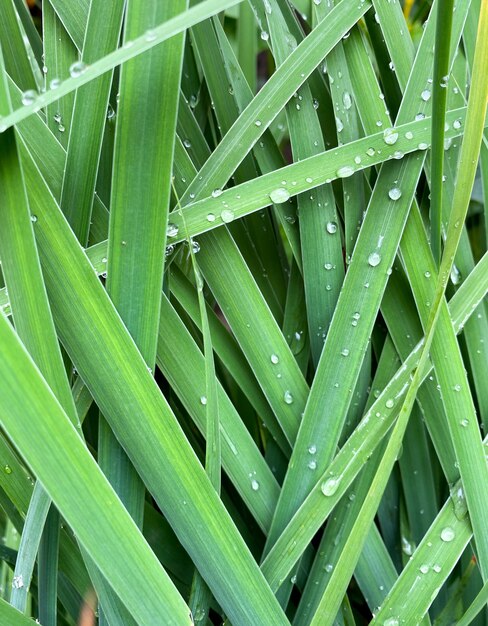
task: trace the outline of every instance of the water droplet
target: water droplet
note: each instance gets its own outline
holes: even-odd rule
[[[352,100],[351,96],[348,91],[345,91],[342,98],[345,109],[350,109],[352,105]]]
[[[34,90],[26,90],[22,95],[21,100],[23,105],[27,106],[32,104],[36,101],[38,93]]]
[[[262,123],[260,120],[256,120],[255,122],[255,126],[260,127]]]
[[[311,460],[307,465],[308,468],[314,470],[316,469],[317,465],[316,461],[315,460]]]
[[[167,258],[173,254],[175,248],[173,244],[168,244],[170,245],[166,246],[165,253],[165,258]]]
[[[54,78],[50,81],[49,86],[51,90],[53,90],[58,89],[61,84],[61,80],[58,78]]]
[[[330,270],[332,270],[334,266],[332,265],[334,264],[329,263],[325,263],[324,266],[325,269],[329,271]]]
[[[375,155],[375,151],[374,148],[371,147],[367,149],[366,152],[368,156],[373,157]]]
[[[426,574],[428,573],[429,569],[430,569],[428,565],[424,564],[422,564],[419,569],[420,569],[421,573]]]
[[[177,236],[179,231],[179,227],[175,224],[173,223],[169,223],[167,229],[167,236],[173,238]]]
[[[87,65],[82,61],[77,61],[70,66],[69,70],[70,76],[74,78],[78,77],[86,71],[87,67]]]
[[[263,41],[267,41],[269,40],[269,36],[268,32],[264,31],[262,31],[260,36]]]
[[[384,130],[383,136],[384,142],[389,145],[392,145],[396,143],[398,139],[398,133],[395,129],[391,128],[389,128]]]
[[[338,488],[341,480],[335,477],[333,477],[328,479],[321,484],[321,489],[322,493],[326,496],[331,496],[335,494]]]
[[[350,351],[348,350],[350,349],[345,348],[341,351],[341,355],[345,357],[349,356]]]
[[[393,408],[394,404],[394,400],[390,398],[391,399],[387,399],[385,403],[385,406],[390,409]]]
[[[451,271],[450,276],[451,280],[454,285],[458,285],[462,280],[462,277],[460,272],[456,265],[453,265]]]
[[[12,586],[15,589],[20,589],[24,587],[23,575],[19,575],[13,577]]]
[[[308,450],[309,454],[313,455],[316,454],[317,448],[315,447],[317,446],[313,444],[309,446]]]
[[[412,132],[411,131],[407,131],[405,134],[405,138],[409,140],[413,139],[414,136]]]
[[[344,178],[352,176],[354,174],[355,170],[352,166],[343,166],[336,171],[336,175],[340,178]]]
[[[253,491],[258,491],[260,486],[258,481],[254,479],[251,482],[251,487]]]
[[[327,573],[330,573],[333,569],[333,565],[331,563],[327,563],[324,568]]]
[[[390,189],[388,193],[390,199],[395,201],[399,199],[400,198],[402,194],[401,190],[397,187],[394,187]]]
[[[203,396],[200,397],[200,403],[205,406],[207,403],[207,397],[203,395]]]
[[[383,626],[399,626],[399,620],[396,618],[388,618],[383,622]]]
[[[271,201],[275,204],[280,204],[285,202],[289,200],[290,194],[288,190],[284,188],[278,188],[271,191],[269,195]]]
[[[211,194],[213,198],[219,197],[223,193],[222,189],[214,189]]]
[[[426,102],[431,98],[431,91],[426,89],[421,92],[421,96],[422,100]]]
[[[200,246],[199,242],[195,241],[196,240],[191,240],[191,242],[192,250],[193,254],[197,254],[200,250]]]
[[[430,271],[426,271],[424,274],[424,275],[426,278],[430,278],[431,276],[431,275]]]
[[[469,424],[469,420],[467,419],[462,419],[460,423],[463,428],[466,428]]]
[[[370,254],[368,258],[368,262],[370,266],[374,267],[378,266],[381,261],[381,256],[376,252],[374,252]]]
[[[342,132],[342,131],[344,127],[341,119],[337,117],[336,118],[336,125],[337,131],[338,133]]]
[[[270,358],[271,362],[274,364],[278,364],[279,360],[279,358],[276,354],[272,354]]]
[[[206,613],[205,609],[201,608],[200,608],[196,610],[194,615],[193,616],[193,621],[196,623],[200,622],[205,618],[206,614]]]
[[[216,217],[213,213],[209,213],[207,216],[207,221],[210,222],[214,222],[216,218]]]
[[[442,541],[447,542],[451,542],[455,537],[455,531],[450,527],[446,527],[442,529],[441,534],[440,536]]]
[[[461,119],[456,119],[453,123],[453,127],[455,130],[459,130],[461,128],[462,124],[462,123]]]
[[[150,29],[147,29],[145,33],[145,40],[149,42],[152,41],[154,41],[156,38],[156,34],[154,30]]]
[[[229,223],[233,221],[235,216],[234,217],[234,212],[230,209],[223,209],[221,213],[221,218],[224,223]]]
[[[293,403],[293,397],[290,391],[288,390],[286,390],[284,394],[284,399],[285,403],[289,405]]]
[[[421,150],[427,150],[428,148],[428,144],[424,142],[420,142],[418,145],[418,149]]]
[[[31,214],[30,218],[31,220],[31,222],[36,223],[38,220],[37,216],[35,214]]]
[[[191,141],[189,139],[185,139],[183,142],[184,147],[188,149],[191,148]]]
[[[6,474],[10,474],[12,473],[12,469],[11,468],[8,464],[4,466],[4,470]]]
[[[334,222],[328,222],[326,225],[326,229],[329,234],[335,234],[337,231],[337,224]]]

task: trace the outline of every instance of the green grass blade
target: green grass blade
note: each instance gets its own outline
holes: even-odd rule
[[[154,624],[164,614],[169,623],[190,623],[187,607],[139,533],[125,510],[85,447],[77,433],[21,344],[5,317],[0,317],[0,329],[3,351],[0,399],[2,406],[3,426],[15,442],[59,509],[99,567],[109,578],[113,587],[142,624]],[[70,447],[62,448],[55,443],[56,439],[68,442]],[[144,615],[141,611],[140,597],[146,597]],[[97,504],[100,498],[106,503],[104,509]],[[27,393],[30,401],[28,405],[23,401]],[[123,544],[118,537],[124,537]],[[40,422],[39,415],[45,418]]]
[[[305,404],[308,388],[287,343],[269,310],[232,238],[226,233],[216,233],[212,231],[206,235],[199,253],[199,264],[207,282],[222,310],[253,370],[289,442],[293,443],[298,427],[300,414]],[[251,323],[254,317],[259,315],[261,320],[265,320],[261,327],[260,337],[256,335]],[[222,280],[220,259],[227,259],[225,280]],[[238,302],[242,303],[238,308],[234,305]]]
[[[302,502],[308,490],[315,483],[315,474],[321,474],[333,458],[351,399],[350,389],[355,386],[364,357],[374,320],[380,304],[388,275],[388,269],[392,264],[408,213],[412,201],[402,193],[391,200],[391,189],[415,188],[423,159],[419,153],[404,158],[397,163],[391,162],[384,164],[378,181],[373,192],[326,340],[304,413],[298,438],[291,458],[290,467],[284,482],[272,530],[272,541],[276,538]],[[310,455],[309,446],[316,446],[317,471],[304,475],[301,469],[307,467]],[[413,70],[419,78],[427,74],[428,69],[420,50],[417,56],[418,62]],[[405,121],[412,105],[406,95],[403,108],[398,121]],[[428,47],[431,30],[427,27],[423,39],[423,46]],[[384,143],[391,141],[389,132],[385,130]],[[327,405],[323,404],[325,391],[327,389]],[[358,322],[356,327],[351,324],[354,319]],[[348,174],[355,171],[349,166]]]
[[[241,428],[237,431],[229,431],[229,437],[232,445],[226,449],[229,453],[226,464],[226,468],[232,479],[236,481],[239,490],[245,494],[245,498],[263,528],[268,528],[272,509],[276,498],[273,486],[267,487],[269,479],[262,476],[264,470],[262,461],[256,451],[251,452],[248,447],[248,443]],[[193,401],[192,394],[188,394],[185,388],[185,379],[187,388],[192,389],[192,382],[188,375],[190,371],[183,366],[179,378],[177,374],[179,361],[175,359],[162,359],[163,354],[179,354],[178,345],[173,343],[169,349],[160,348],[158,357],[159,363],[166,375],[171,377],[172,384],[183,393],[185,398]],[[257,474],[261,475],[259,479],[261,486],[259,493],[252,491],[248,473],[252,470],[256,470]],[[106,258],[106,248],[95,247],[98,251],[97,258],[101,264],[99,273],[106,272],[107,267]],[[243,466],[239,462],[236,467],[230,460],[236,457],[231,451],[237,446],[239,450],[238,460],[247,459],[247,454],[251,454],[248,460],[243,461]],[[176,330],[169,334],[165,333],[160,329],[160,336],[167,338],[179,337],[182,342],[183,340]],[[48,133],[45,137],[45,142],[52,141],[52,136]],[[194,405],[201,407],[197,396]],[[58,154],[62,153],[60,146],[56,144]],[[55,189],[57,188],[55,176],[52,180]],[[260,407],[267,401],[263,398]],[[283,446],[287,446],[283,436]],[[204,395],[203,387],[200,395]]]
[[[301,43],[271,77],[252,102],[244,111],[220,143],[188,189],[182,200],[183,206],[187,203],[191,193],[198,197],[208,195],[225,185],[247,152],[258,140],[282,108],[282,103],[287,101],[313,71],[338,40],[356,23],[368,8],[368,1],[359,5],[339,4],[331,13],[327,22],[323,22],[305,39]]]
[[[273,510],[277,500],[279,488],[264,460],[258,452],[229,398],[219,383],[217,391],[221,423],[222,453],[222,461],[225,471],[233,481],[239,493],[254,515],[260,527],[266,532],[269,527]],[[168,300],[163,295],[162,304],[162,318],[159,335],[158,348],[158,365],[191,415],[200,431],[204,434],[206,430],[206,405],[202,404],[201,398],[206,395],[205,369],[204,358]]]
[[[297,208],[300,216],[299,220],[302,264],[308,319],[308,329],[313,359],[316,364],[319,360],[325,334],[330,323],[344,275],[344,267],[342,257],[342,247],[334,196],[331,185],[322,185],[314,190],[313,194],[298,195]],[[310,87],[306,83],[297,92],[286,108],[289,131],[294,160],[299,161],[324,151],[325,147],[321,134],[320,125]],[[266,15],[274,55],[278,66],[285,62],[297,45],[288,29],[277,2],[272,1]],[[322,276],[322,280],[317,280],[317,276]],[[324,227],[324,221],[329,227]]]
[[[488,80],[485,85],[476,76],[473,88],[481,89],[482,97],[473,99],[474,107],[468,105],[466,140],[463,144],[460,161],[459,177],[463,183],[456,188],[452,220],[456,219],[458,224],[454,229],[454,220],[448,231],[446,243],[448,257],[443,256],[433,304],[425,329],[426,337],[419,360],[400,412],[400,416],[394,428],[379,467],[372,482],[368,496],[355,521],[355,528],[351,531],[348,542],[339,558],[338,565],[331,578],[331,586],[336,585],[335,592],[340,588],[339,598],[344,592],[349,579],[345,565],[355,563],[354,556],[364,541],[364,531],[361,527],[371,524],[379,502],[379,496],[386,486],[386,481],[395,461],[421,381],[421,372],[428,359],[428,353],[442,308],[442,301],[456,247],[460,237],[459,222],[465,217],[475,173],[475,162],[471,156],[478,153],[482,135],[485,110],[484,104],[476,108],[478,103],[485,103],[488,95]],[[463,476],[466,493],[472,493],[471,499],[472,519],[475,528],[479,523],[478,542],[481,557],[484,553],[481,530],[484,526],[483,507],[478,508],[475,499],[480,497],[475,481],[463,464],[463,454],[470,457],[470,467],[476,462],[476,474],[479,476],[483,468],[479,463],[483,463],[486,471],[486,460],[483,453],[476,450],[477,437],[458,435],[453,424],[451,431],[457,455],[460,460],[460,471]],[[327,616],[332,620],[339,607],[339,603],[331,593],[322,597],[312,624]],[[484,57],[485,51],[482,44],[476,54],[476,59]],[[464,154],[469,155],[469,166],[463,159]],[[482,34],[484,25],[482,18],[479,27]],[[461,422],[461,431],[469,422]],[[483,560],[481,566],[483,572]]]
[[[354,161],[354,170],[359,171],[385,162],[394,161],[399,154],[408,155],[416,152],[420,154],[430,146],[430,120],[427,118],[398,125],[392,130],[398,133],[398,138],[394,146],[385,149],[384,131],[372,135],[287,166],[253,180],[224,191],[216,197],[210,196],[190,203],[183,208],[188,231],[192,237],[216,228],[226,223],[221,216],[225,203],[232,207],[232,219],[236,219],[270,205],[270,194],[275,190],[285,188],[290,197],[309,191],[320,185],[341,178]],[[452,127],[452,123],[457,119],[462,128],[466,109],[459,109],[448,113],[447,120],[451,128],[446,133],[446,138],[451,139],[460,135],[461,129]],[[170,220],[181,228],[181,219],[177,211],[173,211]],[[178,243],[182,239],[177,236],[171,242]],[[360,157],[361,163],[355,164],[354,157]],[[231,216],[224,213],[227,220]]]
[[[57,597],[58,559],[60,527],[60,516],[57,510],[52,506],[46,518],[45,525],[39,548],[38,559],[38,591],[39,613],[39,621],[47,626],[56,626],[57,622]]]
[[[24,92],[28,92],[31,97],[35,94],[38,86],[23,38],[22,28],[13,0],[9,0],[4,3],[2,7],[2,18],[0,28],[0,41],[2,46],[5,66],[10,75]],[[10,113],[3,110],[3,115]]]
[[[402,91],[405,91],[410,73],[415,57],[415,50],[414,45],[409,35],[408,27],[403,16],[400,3],[396,0],[386,5],[380,1],[374,0],[373,5],[377,16],[377,20],[379,24],[391,57],[395,73],[400,85]]]
[[[165,23],[153,28],[150,33],[136,38],[129,47],[120,48],[93,63],[83,72],[78,76],[67,78],[58,86],[40,95],[34,103],[17,109],[0,120],[0,132],[36,113],[40,108],[55,102],[65,95],[73,92],[125,62],[149,50],[164,41],[184,31],[191,26],[239,2],[239,0],[207,0]]]
[[[386,619],[405,619],[407,623],[420,623],[427,611],[442,584],[452,570],[470,539],[472,532],[468,518],[461,512],[464,504],[461,497],[461,502],[451,498],[447,501],[434,522],[400,576],[381,607],[372,620],[372,624],[383,624]],[[454,494],[461,488],[458,482],[453,489]]]
[[[9,626],[32,626],[32,620],[30,619],[14,608],[7,602],[2,598],[0,598],[0,618],[5,624],[9,624]]]
[[[462,617],[457,622],[458,626],[467,626],[472,623],[475,618],[479,615],[483,609],[485,609],[488,602],[488,583],[485,583],[473,602],[468,608]]]
[[[72,228],[84,246],[87,243],[96,181],[96,174],[100,156],[102,133],[106,118],[109,94],[113,74],[109,72],[77,90],[74,101],[61,196],[61,206]],[[72,73],[83,73],[83,68],[106,55],[116,48],[119,38],[124,6],[124,2],[120,0],[108,3],[100,0],[91,0],[81,58]]]
[[[214,107],[220,134],[225,135],[237,118],[242,107],[241,101],[250,102],[252,95],[243,78],[235,69],[232,75],[227,69],[228,66],[237,67],[229,45],[225,46],[226,36],[216,18],[211,21],[202,23],[192,28],[192,39],[204,72],[205,78]],[[282,317],[285,288],[282,269],[276,256],[270,253],[269,241],[264,233],[273,232],[273,226],[270,215],[265,212],[260,215],[253,215],[242,221],[233,221],[228,227],[270,307],[276,319],[280,321]],[[255,158],[251,155],[244,159],[235,173],[233,180],[237,183],[255,178],[258,172],[255,163],[262,165],[263,160],[260,155],[264,149],[260,147],[253,151]],[[228,80],[230,84],[229,89],[222,91],[221,87]]]
[[[449,66],[450,46],[452,27],[454,0],[437,4],[437,19],[435,49],[433,81],[432,130],[431,163],[431,245],[433,257],[437,265],[440,263],[441,253],[442,208],[444,148],[444,131],[447,96]]]
[[[216,598],[230,616],[250,615],[259,622],[264,616],[278,624],[286,623],[273,596],[263,581],[256,564],[218,499],[193,452],[190,448],[143,360],[108,299],[96,276],[36,170],[33,166],[28,171],[32,178],[28,182],[29,194],[38,216],[36,231],[46,282],[60,337],[76,367],[136,468],[176,532],[180,540],[204,575]],[[248,591],[237,596],[233,591],[237,586]],[[132,418],[137,415],[145,415],[144,424]],[[105,334],[104,328],[111,328],[111,334]],[[62,283],[58,282],[60,270],[63,276]],[[167,468],[162,476],[161,466]],[[71,321],[65,324],[66,314]],[[219,532],[224,527],[225,535]]]
[[[47,70],[46,79],[47,83],[69,73],[69,67],[78,59],[78,53],[63,25],[56,14],[49,0],[43,5],[43,23],[44,66]],[[56,136],[59,142],[66,148],[69,136],[74,99],[74,92],[45,108],[47,125]]]
[[[257,33],[253,13],[248,3],[244,2],[239,5],[238,36],[238,61],[248,84],[253,94],[256,92],[256,86],[257,82],[256,71]]]
[[[23,582],[23,586],[15,586],[12,590],[10,601],[11,605],[20,611],[25,612],[28,593],[29,583],[31,579],[42,534],[42,531],[48,514],[51,501],[49,497],[40,483],[36,483],[28,509],[15,566],[14,578]]]
[[[90,0],[82,0],[77,3],[73,3],[68,0],[50,0],[52,5],[61,21],[78,49],[81,53],[83,46],[83,42],[85,34],[87,19],[90,7]]]
[[[106,289],[110,297],[151,371],[155,369],[157,334],[159,322],[165,240],[173,152],[171,140],[174,136],[183,40],[181,36],[150,52],[147,59],[134,59],[123,66],[120,77],[120,102],[117,110],[111,202]],[[100,444],[104,449],[103,468],[136,521],[141,527],[145,492],[144,487],[109,428],[100,424]],[[124,40],[129,41],[138,36],[156,23],[163,22],[185,8],[186,3],[177,1],[158,7],[157,3],[143,12],[137,2],[131,3],[126,16]],[[139,152],[133,149],[132,139],[138,133],[141,139]],[[161,119],[165,119],[164,135],[157,134]],[[100,145],[102,133],[89,139]],[[145,120],[142,130],[140,126],[141,114]]]
[[[289,455],[290,447],[286,440],[280,427],[276,420],[262,391],[259,386],[253,373],[233,336],[229,333],[210,306],[207,303],[207,316],[209,323],[214,351],[236,382],[272,434],[283,452]],[[199,305],[193,287],[178,267],[172,264],[170,270],[170,286],[171,292],[197,326],[201,327],[201,319],[199,311]]]
[[[410,373],[415,369],[418,358],[419,343],[411,354],[365,414],[361,422],[328,468],[318,479],[313,489],[263,562],[262,569],[272,588],[278,587],[315,534],[324,520],[343,495],[379,441],[387,432],[397,415],[400,400],[408,387]],[[488,289],[488,278],[482,278],[488,266],[488,256],[478,265],[469,283],[469,290],[474,298],[468,303],[465,298],[468,290],[459,291],[454,297],[451,306],[454,327],[458,333],[466,321],[466,316],[471,314]],[[322,484],[331,476],[342,476],[335,493],[328,497],[323,497]],[[433,365],[429,365],[424,371],[423,377],[426,378]],[[478,291],[480,279],[484,285],[482,292]],[[352,450],[356,451],[355,455],[350,454]],[[392,406],[391,399],[396,398]]]

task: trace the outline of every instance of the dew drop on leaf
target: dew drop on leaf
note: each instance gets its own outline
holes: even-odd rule
[[[441,534],[440,536],[442,541],[446,542],[450,542],[455,538],[455,534],[454,530],[450,527],[446,527],[442,529]]]
[[[87,67],[87,65],[82,61],[77,61],[70,66],[69,70],[70,76],[74,78],[78,77],[86,71]]]
[[[269,197],[274,204],[280,204],[285,202],[289,200],[290,194],[287,189],[283,188],[278,188],[273,190],[269,193]]]
[[[396,143],[398,139],[398,133],[395,129],[391,128],[389,128],[384,130],[383,136],[384,142],[389,145],[392,145]]]
[[[173,238],[177,236],[179,231],[179,227],[175,224],[173,223],[169,223],[167,229],[167,236]]]
[[[344,178],[352,176],[354,174],[355,170],[352,166],[343,166],[336,171],[336,175],[340,178]]]
[[[224,223],[229,223],[233,221],[235,216],[234,217],[234,212],[230,209],[224,209],[221,213],[221,218]]]
[[[37,92],[34,90],[26,90],[22,95],[21,100],[23,105],[27,106],[33,104],[37,98]]]
[[[286,390],[284,394],[284,399],[285,403],[289,405],[293,403],[293,397],[290,391],[288,390]]]
[[[338,488],[341,480],[335,477],[333,477],[328,479],[321,484],[321,489],[322,493],[326,496],[331,496],[335,494]]]
[[[390,189],[388,193],[390,199],[395,201],[399,199],[400,198],[402,194],[401,190],[397,187],[394,187]]]
[[[368,262],[370,266],[374,267],[378,266],[381,261],[381,257],[378,252],[374,252],[370,254],[368,258]]]

